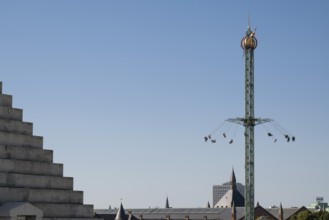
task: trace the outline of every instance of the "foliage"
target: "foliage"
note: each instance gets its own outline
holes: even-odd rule
[[[329,213],[326,211],[310,212],[312,211],[306,210],[304,211],[302,211],[291,217],[290,220],[329,220]]]

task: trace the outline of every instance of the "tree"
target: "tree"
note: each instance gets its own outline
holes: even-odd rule
[[[289,219],[292,220],[329,220],[329,213],[326,211],[324,211],[312,212],[308,210],[304,210],[306,211],[302,211],[294,215]]]
[[[300,212],[299,212],[291,217],[290,219],[293,220],[312,220],[311,215],[312,214],[309,210],[305,210]]]
[[[325,211],[320,211],[318,212],[317,213],[318,219],[323,220],[329,220],[329,212]]]

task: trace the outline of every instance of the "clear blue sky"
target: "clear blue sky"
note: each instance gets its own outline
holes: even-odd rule
[[[203,1],[78,1],[0,1],[0,79],[4,85],[4,93],[14,95],[14,107],[24,109],[24,120],[34,123],[34,134],[44,136],[44,148],[54,150],[54,162],[64,163],[64,175],[74,177],[75,190],[83,190],[85,203],[94,204],[96,209],[119,206],[121,197],[126,208],[164,207],[167,195],[172,207],[204,207],[209,200],[212,204],[212,185],[228,182],[233,166],[238,181],[244,183],[244,147],[242,126],[238,131],[233,145],[229,145],[225,139],[214,145],[203,143],[203,137],[228,118],[244,115],[244,64],[240,42],[246,30],[249,14],[252,27],[257,27],[258,47],[255,51],[255,116],[272,118],[297,138],[296,142],[288,144],[281,137],[276,144],[267,137],[263,126],[256,127],[255,160],[256,201],[265,207],[282,202],[284,207],[307,205],[321,195],[329,202],[328,154],[329,108],[328,98],[329,90],[329,1]]]

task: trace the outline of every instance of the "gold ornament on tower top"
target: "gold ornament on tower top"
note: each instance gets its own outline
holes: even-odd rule
[[[253,32],[251,31],[249,26],[248,25],[248,29],[245,36],[242,38],[241,43],[241,47],[245,50],[251,49],[254,50],[257,46],[257,39],[255,37],[256,28]]]

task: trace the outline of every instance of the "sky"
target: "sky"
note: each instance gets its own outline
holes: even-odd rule
[[[328,147],[329,116],[329,58],[329,1],[218,1],[211,0],[151,1],[87,1],[83,0],[59,1],[0,1],[0,79],[3,83],[3,93],[13,95],[13,107],[23,109],[23,120],[33,123],[34,135],[44,136],[44,148],[54,150],[54,162],[64,164],[64,176],[74,177],[74,189],[84,191],[84,203],[93,205],[97,208],[119,207],[121,200],[126,208],[164,207],[167,195],[172,208],[205,207],[208,201],[212,204],[212,186],[228,182],[233,167],[238,182],[244,183],[244,150],[243,127],[234,127],[234,133],[230,133],[233,144],[219,135],[216,144],[205,143],[203,137],[211,132],[228,118],[244,117],[244,60],[240,42],[246,31],[249,15],[252,29],[257,27],[258,46],[255,51],[255,116],[273,119],[288,132],[296,137],[296,141],[287,143],[280,132],[276,144],[267,135],[267,131],[277,132],[271,124],[260,125],[255,128],[255,200],[265,207],[282,203],[283,207],[306,206],[320,196],[329,202]]]

